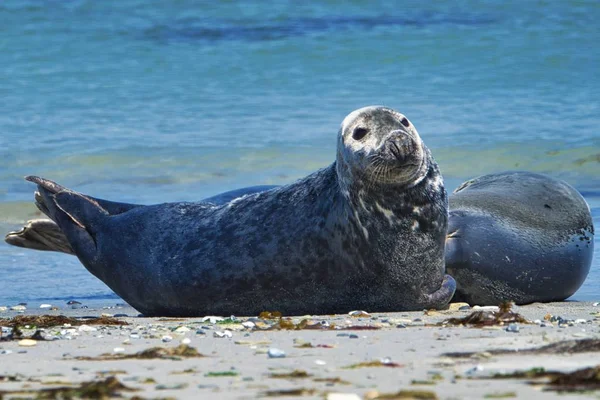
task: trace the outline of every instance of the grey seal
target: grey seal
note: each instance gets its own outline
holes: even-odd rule
[[[333,164],[287,186],[268,188],[260,187],[253,193],[223,195],[197,203],[170,203],[146,206],[111,202],[86,196],[39,177],[26,178],[38,185],[35,204],[54,221],[83,265],[126,301],[145,315],[192,316],[211,314],[254,315],[265,310],[277,310],[286,314],[339,313],[355,309],[394,311],[444,307],[451,300],[456,285],[453,279],[444,273],[444,250],[448,216],[446,191],[437,165],[414,127],[405,116],[391,109],[373,106],[354,111],[345,118],[338,133],[337,154]]]
[[[518,304],[537,302],[561,301],[574,294],[587,277],[592,262],[594,242],[594,228],[589,207],[579,192],[564,181],[536,173],[516,171],[481,176],[463,183],[450,196],[449,230],[446,245],[446,269],[457,281],[455,300],[465,301],[471,304],[496,305],[503,301],[513,301]]]

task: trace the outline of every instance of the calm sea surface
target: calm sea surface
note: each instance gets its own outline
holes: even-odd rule
[[[222,191],[250,185],[287,183],[333,162],[337,127],[348,112],[365,105],[380,104],[395,108],[410,117],[441,166],[449,191],[470,177],[514,168],[542,172],[565,180],[576,187],[589,202],[597,230],[600,226],[600,1],[493,1],[379,2],[371,0],[306,2],[288,1],[51,1],[1,0],[0,5],[0,234],[17,228],[36,213],[31,201],[34,188],[21,177],[36,173],[91,195],[125,202],[150,203],[200,199]],[[2,242],[0,246],[0,305],[69,300],[113,302],[118,298],[102,283],[87,272],[73,256],[11,248]],[[574,298],[581,300],[600,300],[600,242],[597,234],[595,259],[587,281]]]

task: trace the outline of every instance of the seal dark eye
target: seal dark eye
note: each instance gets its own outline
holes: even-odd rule
[[[352,136],[354,140],[360,140],[366,136],[369,131],[365,128],[359,127],[354,129]]]
[[[405,118],[404,117],[401,121],[402,125],[406,127],[409,127],[410,126],[410,122]]]

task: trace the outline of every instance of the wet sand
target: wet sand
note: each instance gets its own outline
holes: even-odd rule
[[[293,317],[291,323],[298,324],[305,318],[312,329],[294,330],[266,329],[278,320],[239,317],[231,321],[212,321],[199,318],[143,318],[131,307],[73,309],[59,303],[60,310],[38,309],[39,305],[30,305],[23,311],[0,311],[0,318],[11,318],[17,315],[63,315],[75,317],[98,317],[102,314],[110,314],[130,324],[123,326],[57,326],[43,329],[42,336],[58,338],[51,341],[39,341],[28,347],[16,340],[0,341],[0,399],[36,397],[39,390],[80,386],[84,382],[102,382],[113,375],[122,385],[137,391],[114,389],[124,397],[159,398],[206,398],[235,399],[271,397],[294,397],[340,400],[373,399],[386,394],[397,394],[397,398],[428,398],[451,399],[510,397],[527,398],[582,398],[581,394],[554,392],[546,377],[530,385],[531,379],[489,379],[492,375],[536,368],[568,372],[599,365],[600,344],[600,331],[600,305],[588,302],[565,302],[524,306],[512,308],[534,324],[519,323],[485,327],[441,326],[435,325],[449,318],[470,316],[474,309],[427,312],[376,313],[360,316],[341,315]],[[174,356],[166,359],[116,359],[155,347],[173,349],[183,344],[197,350],[203,357]],[[521,350],[572,340],[592,342],[586,352],[560,353],[565,350],[549,348],[545,354],[526,353]],[[506,354],[494,354],[493,349],[520,350]],[[464,357],[447,356],[451,352],[472,352]],[[24,337],[32,335],[36,329],[23,329]],[[1,320],[0,325],[7,326],[9,320]],[[10,332],[4,328],[3,339]]]

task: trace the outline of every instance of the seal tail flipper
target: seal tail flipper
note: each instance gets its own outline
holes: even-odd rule
[[[63,187],[51,181],[37,177],[27,177],[26,179],[39,185],[36,195],[36,204],[38,208],[54,221],[65,235],[75,254],[82,258],[93,259],[96,252],[96,232],[103,219],[109,214],[93,200]]]
[[[5,241],[9,244],[19,247],[45,251],[53,251],[71,254],[75,253],[64,234],[55,222],[47,219],[28,220],[26,225],[21,230],[7,233]]]

